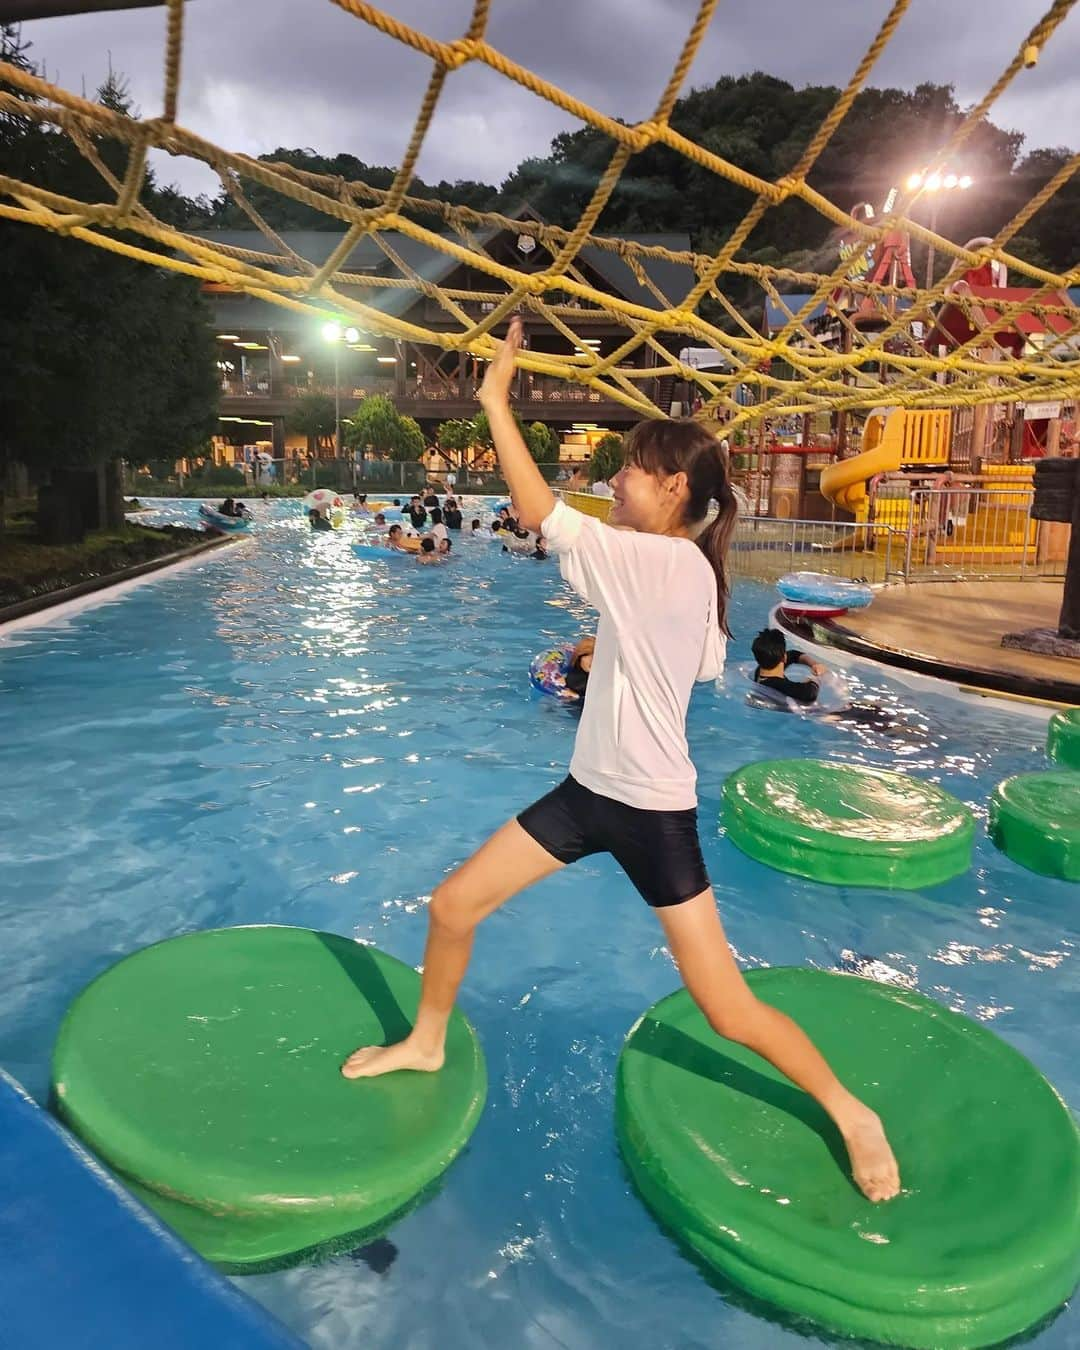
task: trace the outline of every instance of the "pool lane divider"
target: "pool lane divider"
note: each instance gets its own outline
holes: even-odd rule
[[[53,1058],[53,1095],[60,1117],[151,1208],[205,1257],[230,1272],[274,1269],[317,1255],[355,1249],[376,1236],[429,1192],[467,1142],[483,1110],[487,1071],[476,1034],[458,1010],[450,1020],[445,1067],[438,1073],[407,1072],[349,1081],[339,1067],[356,1046],[399,1041],[413,1024],[421,982],[417,971],[377,949],[336,935],[291,927],[261,926],[195,932],[142,949],[106,970],[74,1000],[61,1026]]]

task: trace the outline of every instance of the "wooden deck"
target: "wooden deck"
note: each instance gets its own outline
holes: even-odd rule
[[[1080,702],[1080,661],[1002,648],[1001,639],[1007,633],[1042,627],[1056,628],[1064,584],[1056,581],[980,581],[926,581],[883,587],[867,610],[849,613],[830,625],[837,645],[847,645],[846,638],[879,651],[884,662],[917,668],[924,663],[951,669],[944,677],[961,680],[987,676],[1003,687],[1015,686],[1016,693],[1034,692],[1037,686],[1056,686],[1059,691],[1073,687],[1076,696],[1068,701]]]

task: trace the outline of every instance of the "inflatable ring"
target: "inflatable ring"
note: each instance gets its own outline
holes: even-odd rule
[[[1068,1297],[1080,1276],[1080,1137],[1066,1106],[1031,1063],[987,1028],[915,992],[842,974],[774,967],[746,972],[755,996],[795,1018],[819,1046],[844,1083],[883,1117],[897,1152],[904,1191],[888,1204],[871,1205],[851,1183],[840,1138],[821,1108],[750,1050],[716,1036],[683,990],[655,1003],[633,1028],[618,1060],[615,1128],[621,1150],[641,1196],[663,1224],[711,1267],[752,1294],[847,1337],[932,1350],[957,1350],[997,1344],[1038,1323]]]
[[[357,1044],[393,1042],[408,1033],[419,995],[419,976],[412,968],[368,946],[331,934],[296,928],[265,926],[198,932],[158,943],[118,962],[77,997],[63,1020],[53,1059],[53,1093],[64,1121],[154,1210],[204,1256],[235,1271],[286,1264],[311,1250],[350,1250],[413,1204],[463,1148],[480,1116],[487,1084],[482,1053],[470,1024],[455,1010],[450,1023],[446,1067],[437,1074],[404,1073],[350,1082],[338,1070]]]
[[[722,821],[729,839],[747,855],[778,870],[833,884],[917,889],[940,883],[965,871],[970,865],[975,833],[973,816],[966,806],[944,790],[900,773],[866,766],[807,759],[756,761],[729,775],[723,786]]]
[[[1048,729],[1047,751],[1050,758],[1071,768],[1080,769],[1080,708],[1074,708],[1067,711],[1059,711],[1051,717]]]
[[[739,672],[750,686],[746,693],[746,702],[749,706],[767,708],[796,713],[805,716],[834,714],[847,708],[850,703],[850,695],[846,680],[839,672],[828,669],[823,677],[812,677],[819,686],[818,696],[813,703],[802,703],[767,685],[761,684],[754,680],[753,674],[756,667],[752,664],[739,666]]]
[[[208,528],[220,533],[238,533],[248,531],[251,522],[248,516],[239,517],[227,516],[204,503],[199,505],[199,514],[207,523]]]
[[[529,666],[529,679],[533,687],[543,693],[570,702],[580,702],[579,697],[566,686],[566,675],[569,669],[575,646],[571,644],[546,650],[534,656]]]
[[[366,560],[399,557],[405,556],[405,551],[401,549],[393,549],[384,544],[368,543],[353,543],[351,547],[354,554],[359,558]]]
[[[777,582],[777,589],[781,597],[783,608],[821,614],[825,611],[836,613],[867,607],[873,601],[873,591],[869,585],[834,576],[811,572],[788,573]]]
[[[997,786],[990,801],[988,830],[991,838],[1000,850],[1014,861],[1036,873],[1080,882],[1080,775],[1069,768],[1048,771],[1018,774],[1005,780]]]

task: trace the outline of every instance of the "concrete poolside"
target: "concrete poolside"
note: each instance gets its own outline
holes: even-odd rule
[[[952,581],[937,580],[891,585],[879,590],[871,607],[823,622],[784,620],[794,638],[801,636],[889,666],[940,678],[952,684],[1007,696],[1080,705],[1080,661],[1001,647],[1004,634],[1035,628],[1056,628],[1064,586],[1059,580],[1009,581],[1008,580]]]

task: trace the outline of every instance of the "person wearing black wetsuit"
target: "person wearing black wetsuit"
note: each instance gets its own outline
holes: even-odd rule
[[[760,632],[752,643],[752,652],[757,663],[753,676],[754,681],[800,703],[811,704],[815,702],[821,689],[816,680],[796,681],[788,678],[785,673],[788,667],[796,663],[808,666],[819,677],[824,672],[822,668],[798,651],[787,651],[783,634],[778,629],[765,629]]]

